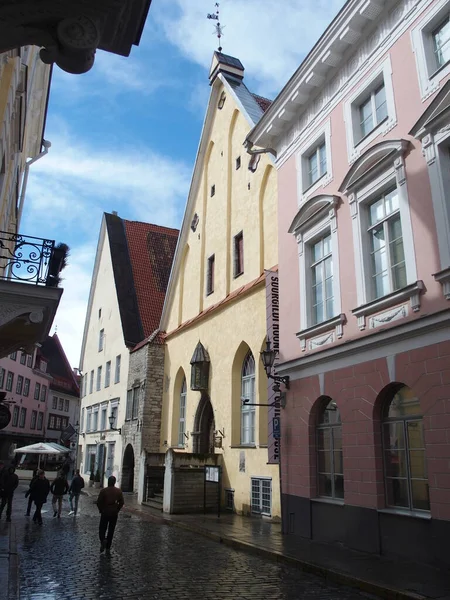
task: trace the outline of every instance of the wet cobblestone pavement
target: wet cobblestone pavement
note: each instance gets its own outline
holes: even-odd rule
[[[294,600],[304,599],[321,600],[361,600],[370,596],[299,571],[294,567],[279,565],[255,556],[248,555],[186,531],[142,520],[138,517],[120,514],[110,559],[99,552],[98,529],[98,512],[90,498],[82,496],[80,500],[81,514],[76,518],[68,516],[68,502],[64,501],[64,511],[61,519],[53,519],[50,502],[45,505],[43,514],[44,524],[41,528],[25,515],[24,487],[20,486],[16,495],[13,513],[20,559],[20,600],[114,600],[118,599],[147,600],[249,600],[253,599]]]

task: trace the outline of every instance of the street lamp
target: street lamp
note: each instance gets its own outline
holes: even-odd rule
[[[115,428],[114,426],[115,416],[112,412],[109,417],[110,429],[112,431],[117,431],[120,435],[121,433],[121,428]]]
[[[261,357],[267,377],[273,380],[277,383],[283,383],[289,390],[289,376],[279,376],[275,374],[277,373],[272,374],[273,369],[275,360],[277,356],[278,352],[271,348],[270,338],[267,338],[266,349],[260,352]]]

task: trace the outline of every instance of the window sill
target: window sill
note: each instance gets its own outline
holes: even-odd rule
[[[358,149],[358,146],[364,142],[375,132],[384,124],[385,124],[389,117],[387,115],[380,123],[376,124],[371,131],[370,131],[364,136],[358,140],[355,144],[355,149]]]
[[[214,292],[214,290],[210,290],[212,291],[207,291],[206,293],[206,297],[207,297],[213,294]]]
[[[233,449],[238,449],[236,448],[245,449],[255,449],[258,447],[254,444],[244,444],[240,445],[231,445],[230,448]]]
[[[433,275],[434,279],[439,282],[442,286],[443,295],[446,300],[450,300],[450,267],[434,274]]]
[[[314,497],[316,498],[311,498],[311,501],[320,503],[329,504],[340,506],[344,506],[345,504],[344,500],[331,498],[321,497]]]
[[[334,342],[336,339],[340,339],[343,335],[343,326],[346,322],[346,316],[342,312],[341,314],[333,318],[300,331],[295,336],[300,340],[301,350],[304,351],[307,349],[307,340],[309,340],[308,346],[308,350],[313,350],[323,345]],[[321,336],[317,338],[313,336]],[[326,335],[320,335],[325,333]]]
[[[431,513],[424,511],[412,511],[393,508],[385,508],[383,509],[378,509],[377,512],[384,514],[390,514],[398,516],[402,516],[412,518],[417,518],[425,520],[431,520]]]
[[[244,271],[241,271],[241,272],[234,274],[234,279],[236,279],[243,275],[244,273]]]
[[[352,310],[352,314],[358,319],[358,326],[361,331],[366,328],[366,317],[372,315],[386,308],[391,308],[409,299],[413,312],[418,312],[420,309],[420,295],[426,289],[421,279],[414,283],[394,292],[365,304]],[[406,317],[408,313],[408,306],[404,305],[393,311],[374,317],[369,320],[369,328],[372,329],[389,322],[396,318]]]

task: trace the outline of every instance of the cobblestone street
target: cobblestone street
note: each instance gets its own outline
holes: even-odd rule
[[[53,600],[100,599],[111,600],[127,598],[147,600],[185,599],[228,600],[263,598],[290,600],[307,598],[320,599],[360,600],[368,596],[326,581],[318,577],[303,573],[293,567],[282,566],[232,549],[188,532],[143,520],[125,513],[120,515],[110,559],[99,553],[98,529],[98,511],[90,498],[82,496],[80,500],[81,513],[76,519],[68,516],[68,503],[65,499],[62,519],[52,518],[51,503],[45,505],[44,524],[41,528],[25,515],[24,485],[16,491],[13,513],[20,561],[20,600]]]

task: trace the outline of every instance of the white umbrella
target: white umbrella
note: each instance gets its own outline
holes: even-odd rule
[[[47,455],[69,453],[70,449],[53,442],[40,442],[15,449],[13,453],[35,454],[39,454],[38,463],[38,469],[40,465],[40,459],[41,455]]]

